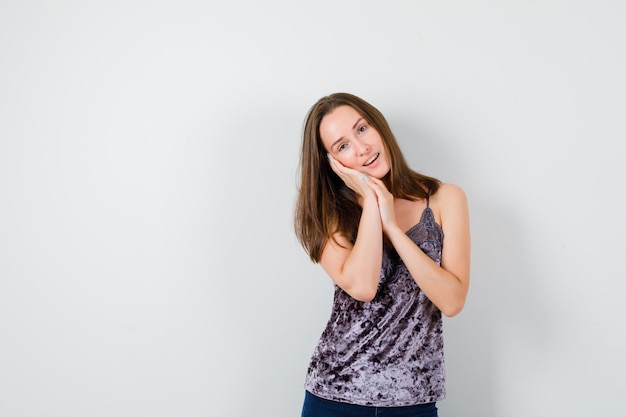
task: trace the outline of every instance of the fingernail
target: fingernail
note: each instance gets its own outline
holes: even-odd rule
[[[363,179],[365,182],[369,182],[370,180],[368,176],[367,175],[363,175]]]
[[[327,157],[332,164],[333,160],[333,159],[329,153],[326,153],[326,154]]]

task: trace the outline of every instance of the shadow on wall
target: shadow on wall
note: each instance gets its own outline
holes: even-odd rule
[[[441,415],[461,415],[465,417],[488,417],[500,415],[502,398],[499,394],[507,390],[501,386],[511,384],[509,369],[520,369],[520,363],[529,362],[527,369],[531,370],[530,358],[523,352],[534,351],[547,339],[546,330],[550,325],[546,322],[545,307],[534,285],[532,265],[528,257],[533,240],[523,229],[524,220],[512,208],[510,202],[499,200],[501,194],[482,173],[490,171],[483,166],[479,171],[473,168],[474,164],[483,163],[479,151],[469,152],[464,140],[451,132],[439,132],[437,128],[404,117],[399,120],[390,120],[394,132],[410,166],[419,172],[437,177],[443,181],[458,184],[465,190],[469,201],[472,238],[472,264],[470,289],[465,309],[459,316],[444,321],[447,376],[447,399],[439,404]]]
[[[466,417],[485,417],[502,415],[501,401],[506,401],[499,392],[508,390],[502,386],[513,384],[509,370],[523,368],[532,370],[531,358],[524,354],[528,347],[535,351],[547,337],[545,330],[549,327],[545,320],[545,307],[541,305],[537,292],[533,285],[531,263],[528,258],[529,246],[532,242],[530,236],[526,236],[521,227],[522,221],[494,204],[487,205],[474,199],[470,203],[472,222],[472,280],[465,310],[457,317],[446,320],[445,326],[448,384],[448,399],[441,404],[442,415],[462,415]]]

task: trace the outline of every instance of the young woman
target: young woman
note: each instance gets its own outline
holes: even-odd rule
[[[330,318],[311,359],[306,378],[302,417],[375,416],[384,407],[385,416],[437,416],[436,402],[445,397],[442,322],[442,313],[450,317],[459,313],[464,305],[469,285],[470,251],[469,217],[465,193],[458,187],[418,173],[409,168],[386,120],[377,109],[359,97],[345,93],[336,93],[319,99],[308,112],[304,127],[300,166],[300,184],[295,216],[296,235],[313,262],[320,264],[335,284],[334,302]]]

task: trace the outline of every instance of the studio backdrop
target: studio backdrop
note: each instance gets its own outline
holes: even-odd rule
[[[625,198],[626,3],[615,0],[475,1],[147,1],[3,0],[0,11],[0,415],[8,417],[299,416],[304,393],[303,383],[310,356],[330,313],[333,285],[320,266],[312,264],[294,236],[292,222],[302,124],[307,110],[321,96],[341,90],[370,101],[384,113],[413,169],[463,187],[469,199],[472,234],[472,275],[465,311],[444,321],[448,398],[439,404],[441,416],[494,417],[626,415]]]

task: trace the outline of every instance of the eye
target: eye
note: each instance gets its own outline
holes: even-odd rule
[[[362,125],[358,127],[357,130],[360,133],[362,133],[367,130],[367,125]]]
[[[341,143],[337,148],[338,151],[340,152],[346,149],[348,145],[347,143]]]

